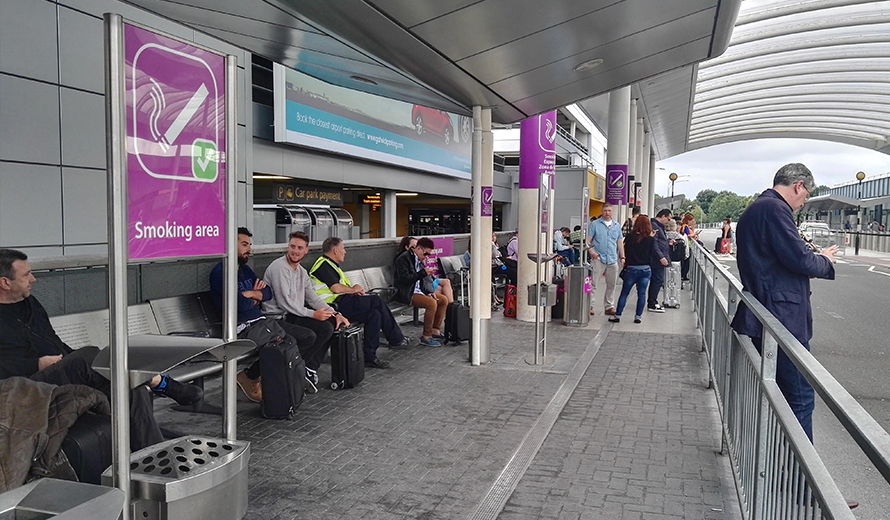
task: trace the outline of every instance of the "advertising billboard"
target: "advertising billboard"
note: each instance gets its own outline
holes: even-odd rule
[[[330,84],[276,63],[274,67],[275,125],[275,142],[283,142],[390,164],[467,179],[471,178],[472,121],[469,117],[390,99]]]

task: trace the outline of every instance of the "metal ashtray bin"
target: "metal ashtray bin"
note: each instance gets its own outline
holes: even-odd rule
[[[247,492],[250,445],[245,441],[228,441],[221,439],[196,436],[185,436],[151,446],[131,455],[131,496],[134,519],[174,520],[239,520],[245,515],[248,504]],[[112,481],[110,468],[103,473],[102,482],[110,485]]]
[[[0,495],[0,520],[45,520],[49,519],[60,520],[116,520],[121,518],[125,505],[125,496],[121,489],[47,478],[35,481],[4,493]]]
[[[557,288],[555,284],[540,283],[540,301],[538,304],[542,306],[549,307],[556,305],[557,293]],[[537,289],[535,284],[528,285],[528,300],[527,298],[528,305],[535,306],[538,294],[536,293]]]

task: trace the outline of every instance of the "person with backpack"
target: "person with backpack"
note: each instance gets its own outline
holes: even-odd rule
[[[624,272],[622,289],[619,297],[615,315],[610,317],[608,321],[615,323],[619,323],[631,290],[635,285],[637,289],[637,300],[634,317],[634,323],[641,323],[643,314],[647,301],[647,290],[652,272],[650,261],[654,254],[655,244],[651,222],[647,215],[640,215],[635,221],[633,230],[625,239],[626,266]]]

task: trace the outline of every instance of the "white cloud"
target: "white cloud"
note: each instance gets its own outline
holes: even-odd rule
[[[661,195],[670,195],[670,182],[667,177],[670,172],[675,172],[682,176],[688,175],[688,181],[675,183],[675,194],[683,193],[692,198],[703,189],[728,190],[743,195],[758,193],[771,186],[773,175],[782,165],[792,162],[802,162],[813,172],[817,184],[831,186],[853,180],[857,171],[864,171],[869,177],[890,172],[890,155],[854,146],[831,142],[802,139],[763,139],[724,144],[689,152],[658,162],[656,166],[666,170],[656,170],[656,192]]]

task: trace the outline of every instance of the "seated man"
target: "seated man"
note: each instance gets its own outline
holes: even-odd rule
[[[110,381],[92,369],[92,363],[99,351],[98,347],[84,347],[74,351],[58,337],[50,322],[46,310],[31,293],[32,285],[36,280],[32,274],[27,255],[20,251],[0,248],[0,342],[0,379],[18,376],[56,385],[81,384],[99,390],[110,399],[111,387]],[[148,385],[150,391],[143,385],[130,391],[130,449],[134,451],[164,441],[153,414],[151,393],[170,397],[182,405],[194,404],[203,396],[203,390],[193,385],[184,385],[165,375],[155,375]]]
[[[255,327],[266,327],[281,337],[289,336],[288,340],[297,345],[306,365],[306,390],[310,393],[317,393],[317,370],[320,365],[324,352],[317,352],[314,344],[315,338],[313,333],[290,324],[283,320],[268,319],[261,313],[261,304],[273,299],[273,290],[262,280],[258,279],[254,271],[247,265],[252,249],[251,233],[246,227],[238,227],[238,289],[237,304],[238,338],[249,338],[255,333],[251,329]],[[262,401],[260,364],[258,360],[237,375],[235,380],[249,400],[256,402]],[[223,263],[219,262],[210,273],[210,284],[211,300],[221,314],[223,310]],[[258,345],[256,350],[261,350],[265,345]]]
[[[421,280],[433,271],[424,266],[424,260],[432,251],[434,244],[431,239],[425,237],[418,240],[416,246],[398,256],[394,266],[394,284],[397,291],[395,297],[397,301],[425,309],[423,330],[420,343],[429,346],[441,346],[440,340],[445,338],[441,333],[448,301],[446,296],[433,292],[429,294],[423,292],[421,288]]]
[[[554,231],[554,240],[553,242],[554,252],[558,254],[562,258],[565,265],[574,265],[576,260],[575,249],[569,244],[568,239],[570,231],[567,227],[563,227],[560,229]]]
[[[380,333],[382,329],[392,348],[406,348],[408,343],[390,310],[378,295],[366,295],[361,285],[352,285],[340,267],[346,256],[346,249],[342,238],[330,237],[323,242],[322,249],[323,254],[316,261],[309,272],[317,294],[328,304],[336,302],[337,310],[350,320],[364,323],[364,359],[366,367],[385,369],[390,368],[390,364],[376,357],[380,341]]]
[[[335,329],[342,325],[349,326],[349,321],[332,308],[316,294],[314,285],[305,269],[300,264],[308,251],[309,238],[304,232],[294,232],[289,235],[288,249],[285,255],[273,261],[265,271],[264,282],[273,289],[273,297],[263,303],[263,311],[268,314],[284,314],[288,333],[296,339],[305,360],[309,377],[316,386],[318,381],[317,372],[324,358],[329,341]]]

